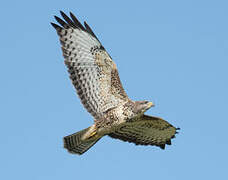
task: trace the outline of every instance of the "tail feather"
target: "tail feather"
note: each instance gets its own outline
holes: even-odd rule
[[[80,155],[84,153],[96,143],[100,138],[95,139],[88,141],[89,140],[85,141],[82,140],[82,137],[90,128],[91,127],[87,128],[71,135],[64,137],[64,149],[65,147],[68,151],[69,152],[73,154],[78,154]]]

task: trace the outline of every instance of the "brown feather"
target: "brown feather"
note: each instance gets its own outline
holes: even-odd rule
[[[139,120],[132,122],[124,123],[116,131],[108,135],[113,138],[118,139],[129,142],[134,143],[137,145],[153,145],[158,146],[162,149],[165,149],[165,144],[171,145],[171,140],[176,132],[177,128],[174,127],[170,124],[164,120],[160,118],[144,115]]]

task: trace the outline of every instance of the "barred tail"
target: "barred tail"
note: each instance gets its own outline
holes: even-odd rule
[[[89,127],[71,135],[64,137],[64,149],[65,147],[68,151],[69,152],[73,154],[77,154],[81,155],[94,145],[100,138],[95,139],[88,141],[84,141],[82,140],[82,136],[90,130],[90,127]]]

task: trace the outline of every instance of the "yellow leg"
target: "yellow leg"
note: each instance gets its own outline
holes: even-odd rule
[[[89,139],[89,140],[94,137],[97,133],[97,129],[96,129],[95,125],[94,125],[90,127],[86,133],[82,136],[82,140],[86,140]]]
[[[98,133],[95,131],[93,132],[89,135],[89,139],[90,138]]]

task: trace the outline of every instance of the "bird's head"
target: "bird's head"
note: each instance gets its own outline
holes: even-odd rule
[[[151,102],[147,101],[135,101],[135,105],[133,110],[135,114],[136,113],[138,114],[141,113],[139,114],[143,113],[153,106],[155,105]]]

